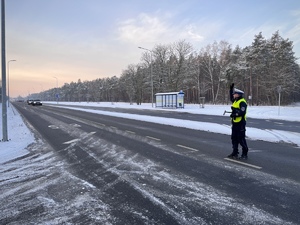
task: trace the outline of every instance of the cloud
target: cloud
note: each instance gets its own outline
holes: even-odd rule
[[[168,27],[166,23],[161,21],[161,19],[156,16],[151,16],[144,13],[141,13],[137,18],[133,19],[129,19],[125,21],[120,23],[118,28],[119,34],[119,39],[125,41],[137,43],[155,42],[160,37],[165,35],[168,31]]]
[[[137,16],[137,18],[131,18],[118,24],[118,39],[124,42],[128,42],[133,43],[137,45],[141,44],[150,45],[155,46],[153,45],[164,43],[168,44],[180,40],[185,40],[194,44],[198,44],[202,42],[208,43],[212,41],[211,37],[215,36],[216,32],[217,34],[223,22],[208,22],[203,19],[196,22],[192,22],[188,19],[182,19],[178,21],[174,17],[171,13],[166,12],[164,13],[156,13],[153,15],[142,13]]]
[[[204,38],[204,36],[199,33],[197,33],[197,31],[195,30],[197,30],[196,26],[191,24],[191,25],[188,26],[186,30],[187,31],[187,35],[192,39],[196,41],[202,41]]]

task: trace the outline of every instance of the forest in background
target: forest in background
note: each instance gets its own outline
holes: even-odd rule
[[[255,36],[251,45],[243,48],[237,46],[233,48],[227,41],[214,42],[202,48],[196,53],[194,46],[184,40],[165,45],[159,44],[152,49],[141,49],[141,63],[128,65],[119,76],[115,76],[88,81],[84,81],[80,79],[76,82],[66,83],[61,87],[51,89],[38,93],[31,94],[28,98],[39,98],[45,101],[66,101],[79,102],[83,101],[104,102],[127,102],[140,104],[142,103],[151,102],[152,88],[154,93],[177,92],[182,90],[185,94],[185,103],[199,104],[204,98],[206,103],[215,104],[229,104],[229,85],[235,82],[235,86],[245,92],[245,98],[250,105],[277,105],[280,97],[281,104],[290,104],[294,102],[300,102],[300,67],[293,51],[293,42],[288,39],[282,38],[277,30],[269,40],[262,36],[261,32]]]

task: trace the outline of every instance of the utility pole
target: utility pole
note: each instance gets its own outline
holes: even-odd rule
[[[6,86],[6,59],[5,40],[5,0],[1,0],[1,35],[2,59],[2,131],[3,136],[2,141],[8,141],[7,122],[7,105]]]

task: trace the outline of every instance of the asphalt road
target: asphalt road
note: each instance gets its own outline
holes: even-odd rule
[[[31,223],[68,224],[299,224],[300,180],[300,159],[299,148],[285,143],[272,143],[260,141],[248,141],[250,146],[249,159],[245,161],[228,160],[224,157],[231,152],[230,136],[211,133],[96,114],[48,106],[34,107],[19,103],[13,104],[29,123],[32,128],[43,142],[40,149],[35,145],[30,155],[12,162],[13,166],[1,173],[9,173],[14,179],[1,180],[0,187],[4,192],[1,196],[1,202],[15,202],[1,207],[1,224],[26,224]],[[21,160],[29,177],[23,179],[12,170]],[[194,116],[195,120],[216,122],[225,118],[209,116]],[[182,119],[183,114],[172,114],[164,112],[156,115]],[[134,111],[134,113],[152,114],[157,112]],[[266,121],[270,126],[277,125]],[[296,125],[290,124],[291,130]],[[9,210],[14,211],[8,215]]]

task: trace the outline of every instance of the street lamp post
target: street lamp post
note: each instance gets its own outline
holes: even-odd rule
[[[1,0],[1,55],[2,75],[2,137],[3,135],[2,141],[8,141],[8,137],[7,120],[7,110],[6,99],[7,101],[6,94],[6,57],[5,38],[5,0]]]
[[[9,81],[9,64],[10,62],[14,62],[17,60],[9,60],[7,64],[7,80],[8,94],[8,108],[10,105],[10,99],[9,86],[10,88]]]
[[[56,79],[56,92],[55,96],[57,99],[57,105],[58,103],[58,92],[57,94],[58,86],[58,78],[54,76],[52,77]]]
[[[150,69],[151,85],[151,95],[152,109],[153,107],[153,75],[152,60],[152,56],[153,52],[152,50],[141,47],[137,47],[139,48],[150,52]]]

